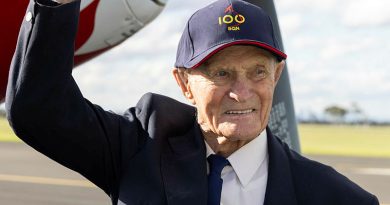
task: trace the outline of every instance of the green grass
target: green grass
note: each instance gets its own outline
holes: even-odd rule
[[[299,128],[301,147],[302,152],[306,154],[337,155],[344,156],[381,157],[390,157],[390,126],[357,126],[335,125],[300,125]]]
[[[1,117],[0,118],[0,142],[20,142],[21,140],[15,136],[14,132],[13,131],[10,127],[8,122],[5,118]]]
[[[307,154],[329,155],[350,156],[377,157],[390,157],[390,126],[351,126],[329,125],[318,125],[302,124],[297,128],[299,129],[301,146],[302,153]],[[0,142],[20,142],[21,140],[15,136],[6,119],[0,117]]]

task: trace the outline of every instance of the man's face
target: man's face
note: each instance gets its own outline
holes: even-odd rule
[[[223,136],[232,141],[239,140],[251,140],[259,135],[262,130],[266,127],[272,104],[273,94],[277,81],[284,66],[284,62],[279,63],[267,52],[259,48],[252,46],[238,45],[226,48],[215,54],[200,67],[183,73],[183,85],[186,87],[181,86],[186,97],[197,108],[198,122],[206,135],[211,135],[216,137]]]

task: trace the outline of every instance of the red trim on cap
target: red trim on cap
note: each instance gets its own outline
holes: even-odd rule
[[[198,67],[212,56],[216,53],[225,48],[230,46],[242,44],[245,45],[255,45],[265,49],[275,54],[284,59],[288,58],[286,57],[288,56],[284,53],[266,44],[254,41],[240,40],[242,41],[236,41],[228,43],[216,49],[209,54],[205,57],[199,62],[195,65],[190,68],[194,69]]]

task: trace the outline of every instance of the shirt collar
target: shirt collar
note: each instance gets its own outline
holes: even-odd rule
[[[241,183],[245,187],[249,183],[258,169],[262,164],[266,162],[266,158],[268,154],[267,138],[267,134],[265,128],[259,136],[254,139],[236,151],[227,158],[231,165],[234,171],[238,177]],[[215,153],[205,141],[206,147],[206,158],[211,154]]]

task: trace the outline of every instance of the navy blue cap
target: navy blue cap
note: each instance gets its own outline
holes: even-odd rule
[[[175,67],[180,68],[195,68],[199,66],[214,54],[227,47],[238,44],[243,45],[253,45],[259,47],[268,51],[275,55],[278,59],[286,59],[287,55],[281,51],[280,47],[274,34],[272,23],[270,17],[265,13],[263,9],[257,6],[241,0],[219,0],[194,13],[188,21],[179,43],[176,59]]]

